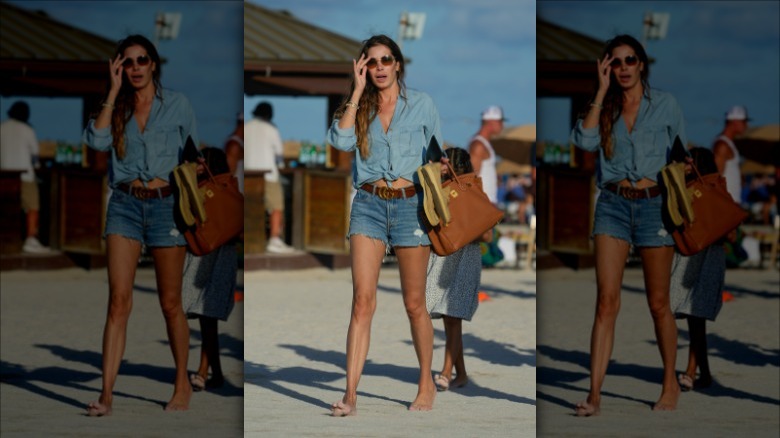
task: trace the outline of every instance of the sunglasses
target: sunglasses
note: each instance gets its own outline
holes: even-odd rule
[[[616,58],[611,61],[610,66],[613,68],[618,68],[622,65],[620,64],[624,64],[627,66],[633,66],[637,64],[639,59],[635,56],[631,55],[621,60],[620,58]]]
[[[139,66],[144,66],[149,65],[151,61],[150,57],[146,55],[142,55],[134,59],[132,58],[126,58],[121,65],[125,68],[129,68],[136,64]]]
[[[391,66],[395,61],[393,56],[388,55],[382,57],[378,60],[373,58],[368,60],[365,66],[369,69],[373,69],[376,68],[379,62],[386,67]]]

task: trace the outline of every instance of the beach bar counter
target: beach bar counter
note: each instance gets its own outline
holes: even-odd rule
[[[564,161],[541,161],[537,173],[540,183],[538,184],[537,217],[539,222],[537,240],[539,251],[550,254],[557,260],[553,265],[560,263],[575,268],[593,267],[593,243],[590,236],[593,225],[595,198],[597,191],[595,184],[595,154],[589,153],[571,148],[571,157]]]

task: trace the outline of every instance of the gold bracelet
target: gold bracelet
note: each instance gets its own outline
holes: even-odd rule
[[[355,110],[359,109],[359,105],[351,101],[347,101],[345,105],[348,107],[351,107],[355,109]]]
[[[104,107],[108,107],[112,109],[116,108],[115,107],[114,104],[107,102],[102,103],[103,108]]]
[[[593,102],[589,104],[592,107],[596,107],[600,109],[600,110],[603,109],[603,105],[599,103]]]

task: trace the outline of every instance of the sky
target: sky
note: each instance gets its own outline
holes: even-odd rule
[[[684,113],[689,141],[700,146],[710,147],[714,139],[722,129],[725,112],[733,105],[746,105],[753,126],[780,122],[780,1],[615,1],[537,1],[537,14],[548,21],[600,40],[606,40],[620,33],[628,33],[641,40],[643,15],[648,11],[670,13],[668,33],[664,40],[649,40],[645,46],[649,56],[655,59],[650,71],[650,86],[670,92],[675,96]],[[537,139],[566,143],[570,128],[568,119],[569,103],[567,99],[541,99],[538,108]]]
[[[402,46],[403,55],[413,61],[407,65],[406,86],[430,94],[440,114],[444,141],[464,147],[479,128],[480,114],[488,105],[499,105],[504,108],[508,126],[536,124],[535,81],[535,2],[527,0],[408,0],[386,1],[360,0],[265,0],[252,2],[273,10],[285,9],[301,20],[360,42],[381,32],[397,40],[398,24],[402,11],[426,13],[426,23],[420,40],[403,40]],[[305,140],[323,144],[328,116],[326,98],[253,96],[245,99],[245,117],[249,118],[254,107],[262,100],[270,101],[274,107],[274,121],[285,140]]]
[[[154,2],[140,1],[9,1],[17,6],[30,10],[42,10],[54,19],[116,42],[134,32],[153,39],[156,12],[182,12],[181,28],[177,39],[160,41],[157,52],[169,61],[163,65],[162,86],[181,92],[188,97],[194,108],[201,143],[221,147],[235,127],[236,116],[242,109],[243,77],[243,1],[202,1],[194,2],[158,1]],[[1,96],[0,101],[0,118],[6,119],[9,106],[21,98],[30,104],[31,114],[30,122],[36,131],[39,140],[54,140],[79,144],[83,128],[81,119],[82,104],[80,99],[60,98],[31,98],[19,96]],[[108,65],[106,60],[106,74],[108,77]]]
[[[667,38],[647,42],[647,51],[656,61],[651,68],[650,85],[674,94],[685,113],[689,140],[700,145],[709,145],[722,126],[723,113],[733,104],[747,105],[754,126],[780,121],[780,1],[668,1],[626,2],[495,0],[401,0],[392,2],[368,0],[250,0],[267,8],[287,10],[299,19],[361,42],[377,32],[396,37],[401,12],[426,12],[426,23],[421,40],[403,40],[404,55],[412,60],[407,69],[407,85],[431,95],[441,114],[443,138],[449,143],[464,146],[479,127],[479,113],[489,105],[503,105],[510,126],[538,123],[537,139],[567,142],[569,102],[564,99],[542,99],[537,103],[535,96],[535,14],[548,20],[603,41],[621,32],[641,37],[641,24],[645,11],[670,12],[671,18]],[[233,127],[235,113],[243,106],[246,118],[261,99],[275,104],[275,119],[284,139],[323,142],[328,113],[325,98],[258,96],[240,100],[230,90],[242,80],[242,2],[162,2],[16,1],[11,2],[28,9],[44,9],[51,17],[115,41],[133,32],[151,35],[156,11],[184,11],[181,32],[177,40],[160,42],[160,52],[170,60],[164,67],[163,85],[186,93],[195,107],[202,142],[220,146]],[[79,142],[81,105],[77,99],[31,99],[32,121],[41,138]],[[0,118],[4,118],[15,96],[0,97]]]

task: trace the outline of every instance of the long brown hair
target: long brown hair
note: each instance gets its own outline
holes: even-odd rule
[[[603,109],[600,114],[599,127],[599,132],[601,140],[601,146],[604,150],[607,159],[612,159],[614,152],[614,147],[612,137],[612,132],[614,124],[620,116],[623,106],[623,99],[622,88],[614,76],[614,72],[610,72],[611,77],[609,87],[602,103]],[[632,48],[644,67],[640,73],[640,79],[644,92],[645,96],[649,98],[649,92],[650,88],[648,79],[649,75],[649,66],[648,57],[642,45],[634,38],[629,35],[618,35],[607,42],[602,55],[602,60],[606,54],[612,54],[613,49],[625,45]]]
[[[368,128],[377,116],[379,109],[379,91],[366,73],[366,83],[364,91],[359,100],[355,123],[355,129],[360,156],[365,160],[369,155],[369,140]],[[400,90],[400,96],[406,98],[406,88],[404,80],[405,72],[405,66],[404,59],[399,46],[389,37],[385,35],[375,35],[363,42],[360,55],[368,55],[368,50],[374,46],[381,45],[388,47],[399,66],[397,74],[397,80]],[[355,80],[353,76],[349,92],[334,115],[336,119],[340,119],[343,115],[347,108],[346,104],[355,88]]]
[[[113,144],[117,156],[120,160],[124,158],[126,154],[125,136],[124,136],[126,124],[132,116],[135,108],[135,89],[131,84],[123,67],[122,78],[122,84],[118,95],[115,102],[115,108],[112,114],[111,129]],[[119,55],[123,55],[125,50],[129,47],[137,45],[143,47],[156,67],[152,73],[152,80],[155,87],[155,92],[158,98],[162,99],[162,89],[160,80],[161,74],[161,64],[159,54],[151,41],[140,35],[130,35],[118,43],[114,58]]]

